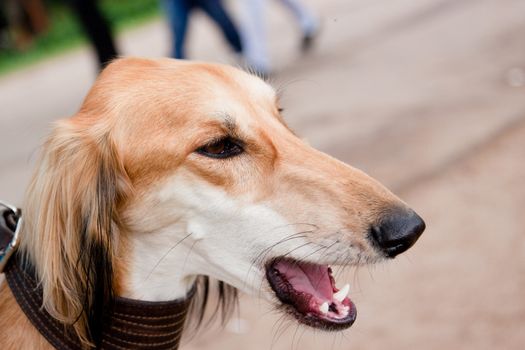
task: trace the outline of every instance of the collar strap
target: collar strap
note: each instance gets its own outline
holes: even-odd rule
[[[101,320],[104,324],[102,334],[100,348],[112,350],[135,349],[161,350],[178,348],[185,319],[195,288],[183,299],[164,302],[152,302],[135,300],[117,297],[105,316]],[[5,268],[6,280],[18,304],[31,322],[48,341],[51,345],[60,350],[80,350],[84,349],[71,326],[65,325],[52,317],[42,306],[42,290],[31,271],[23,267],[18,254],[14,254]],[[0,236],[6,232],[0,228]],[[0,216],[0,227],[2,220]],[[0,213],[3,217],[2,209]]]
[[[19,233],[22,222],[21,210],[5,202],[0,200],[0,273],[3,272],[10,258],[14,253],[18,247]]]

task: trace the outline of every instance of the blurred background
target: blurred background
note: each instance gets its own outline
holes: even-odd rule
[[[337,280],[351,282],[351,296],[358,308],[358,320],[350,330],[335,334],[309,330],[281,317],[266,302],[242,296],[240,310],[224,329],[213,327],[186,341],[183,350],[221,349],[238,350],[301,349],[523,349],[525,345],[525,124],[525,0],[303,0],[310,22],[277,0],[256,1],[250,11],[244,1],[224,1],[223,5],[244,42],[241,52],[203,11],[192,11],[184,50],[187,58],[247,66],[268,77],[274,86],[283,90],[284,115],[291,127],[316,147],[371,174],[404,199],[426,220],[427,230],[413,249],[389,263],[345,272]],[[52,121],[74,114],[97,75],[100,63],[71,1],[6,1],[2,1],[0,52],[0,198],[20,205],[41,143]],[[102,0],[97,4],[113,39],[117,54],[154,57],[174,55],[173,10],[155,0]],[[244,27],[255,20],[262,21],[257,29]],[[250,18],[257,6],[262,6],[258,19]],[[251,39],[245,36],[255,29]]]

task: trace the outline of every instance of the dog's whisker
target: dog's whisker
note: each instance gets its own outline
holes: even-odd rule
[[[318,243],[310,242],[306,242],[290,250],[286,253],[280,256],[281,257],[283,258],[302,248],[306,247],[310,245],[319,245]],[[262,287],[265,280],[263,279],[262,278],[259,284],[259,298],[261,295],[262,291]],[[295,261],[294,260],[293,264],[297,264],[299,262]],[[318,249],[323,249],[324,247],[324,246],[320,248]]]
[[[351,252],[348,249],[347,251],[341,252],[337,258],[337,265],[340,267],[336,273],[336,278],[338,278],[342,275],[343,275],[348,265],[347,261],[350,259]],[[342,268],[341,266],[342,264]]]
[[[273,249],[279,245],[287,242],[294,239],[306,238],[305,233],[309,233],[312,231],[300,231],[285,237],[261,251],[251,264],[246,274],[245,281],[245,286],[248,282],[249,275],[253,267],[257,264],[261,263],[265,258]]]
[[[143,282],[143,283],[147,282],[150,277],[156,268],[159,266],[163,259],[164,259],[179,245],[190,236],[193,234],[190,232],[180,240],[178,241],[166,251],[163,255],[157,262],[148,274]]]
[[[182,271],[184,272],[186,268],[187,261],[190,255],[193,250],[194,246],[198,243],[198,241],[194,241],[189,250],[186,256],[183,264]]]
[[[284,314],[281,319],[282,320],[279,325],[275,334],[272,340],[270,349],[274,349],[273,348],[277,343],[282,336],[289,328],[293,323],[292,322],[288,322],[287,316],[288,315]]]
[[[282,255],[282,257],[285,257],[290,254],[296,251],[309,245],[316,245],[316,243],[312,242],[307,242],[305,243],[300,245],[288,251],[286,254]],[[262,286],[265,280],[263,279],[261,279],[259,286],[259,297],[261,296],[262,288]]]
[[[300,231],[287,236],[281,239],[277,242],[273,244],[262,250],[252,262],[248,270],[244,279],[244,283],[245,287],[249,283],[248,279],[251,271],[256,265],[261,263],[271,251],[279,245],[287,242],[293,239],[304,238],[308,237],[304,234],[312,233],[316,232],[320,227],[316,224],[304,222],[297,222],[283,225],[275,226],[268,231],[271,232],[284,227],[295,226],[303,225],[312,227],[313,230]],[[254,276],[255,279],[258,276]]]
[[[328,246],[326,246],[323,252],[318,259],[318,262],[322,260],[326,256],[328,252],[331,248],[339,243],[339,240],[336,240],[333,242]]]
[[[298,350],[299,348],[300,350],[299,345],[303,337],[307,330],[307,328],[305,327],[300,327],[302,328],[302,332],[299,337],[297,345],[298,345]]]
[[[317,254],[318,252],[322,250],[326,250],[328,247],[315,243],[311,242],[311,244],[315,244],[315,245],[319,246],[319,248],[303,256],[296,259],[294,259],[294,264],[297,265],[300,263],[305,262],[307,259],[313,255]]]
[[[299,324],[300,323],[296,324],[296,327],[292,337],[292,340],[291,349],[294,350],[295,344],[295,340],[297,333],[299,330],[301,325]]]
[[[305,233],[309,233],[311,231],[301,231],[288,236],[281,239],[277,242],[273,244],[266,248],[262,251],[259,254],[254,260],[256,263],[260,260],[264,259],[267,253],[273,249],[278,245],[286,242],[292,239],[300,238],[304,238],[307,237],[303,234]]]
[[[319,226],[315,224],[306,222],[297,222],[293,223],[289,223],[277,226],[274,227],[270,229],[270,232],[282,228],[284,228],[292,226],[299,226],[301,225],[313,227],[313,231],[318,230],[319,230]]]
[[[278,313],[278,309],[275,307],[271,309],[270,312],[273,312],[277,315],[279,315],[277,319],[273,324],[271,328],[271,334],[272,332],[274,339],[277,334],[277,333],[280,329],[280,328],[286,317],[286,314],[282,313]],[[273,340],[272,343],[273,345]]]

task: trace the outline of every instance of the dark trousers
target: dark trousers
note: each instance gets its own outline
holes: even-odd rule
[[[189,17],[193,8],[200,8],[217,24],[222,31],[224,36],[234,51],[240,53],[242,49],[241,39],[236,27],[224,8],[221,0],[164,0],[164,3],[173,35],[174,41],[172,56],[176,58],[186,58],[184,47]]]
[[[81,23],[84,30],[88,36],[96,51],[100,68],[102,68],[111,60],[117,56],[117,53],[109,25],[97,6],[97,0],[67,0],[68,3]]]

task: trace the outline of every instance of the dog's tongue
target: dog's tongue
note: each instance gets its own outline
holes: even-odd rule
[[[280,273],[286,276],[286,279],[297,292],[304,292],[312,295],[318,299],[331,301],[333,296],[334,291],[331,278],[330,279],[329,267],[326,265],[318,265],[293,262],[283,260],[278,262],[275,266]]]

